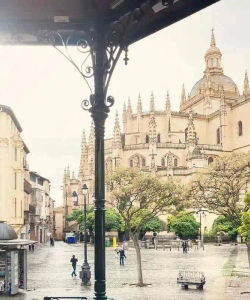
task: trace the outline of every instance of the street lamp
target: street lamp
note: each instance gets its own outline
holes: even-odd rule
[[[74,206],[77,206],[78,204],[78,195],[75,190],[72,194]]]
[[[82,270],[80,273],[80,277],[82,280],[82,285],[91,285],[90,278],[91,278],[91,274],[90,267],[87,260],[87,237],[86,218],[86,197],[88,193],[88,188],[86,184],[83,184],[82,191],[84,198],[84,262],[82,266]]]
[[[204,251],[204,247],[202,239],[202,214],[204,217],[205,213],[201,208],[195,213],[199,214],[200,220],[200,241],[201,245],[203,248]]]

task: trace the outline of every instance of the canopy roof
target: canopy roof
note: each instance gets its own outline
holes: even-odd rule
[[[17,235],[13,228],[11,226],[4,222],[0,221],[0,241],[7,241],[17,239]]]
[[[220,0],[34,0],[0,0],[0,44],[18,44],[37,45],[47,43],[38,38],[40,31],[48,30],[57,31],[87,31],[98,24],[110,30],[115,31],[119,33],[121,25],[132,15],[134,22],[131,23],[129,32],[126,43],[129,45],[192,14]]]

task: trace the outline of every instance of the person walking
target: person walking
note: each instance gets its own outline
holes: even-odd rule
[[[78,261],[78,259],[74,257],[76,256],[74,255],[73,255],[70,261],[72,265],[73,270],[71,274],[72,278],[74,275],[76,277],[77,276],[76,271],[76,265]]]
[[[122,248],[123,249],[119,250],[120,258],[120,265],[124,265],[124,256],[126,259],[125,250]]]
[[[183,253],[187,253],[187,246],[186,241],[183,240],[182,243]]]

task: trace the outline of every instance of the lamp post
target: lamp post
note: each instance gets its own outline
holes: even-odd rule
[[[201,208],[195,213],[199,214],[200,222],[200,243],[203,248],[204,251],[204,247],[202,239],[202,214],[204,217],[205,213]]]
[[[86,184],[83,184],[82,190],[84,199],[84,262],[82,266],[82,270],[80,273],[80,277],[82,280],[82,285],[91,285],[90,278],[91,278],[91,274],[90,267],[87,260],[87,237],[86,218],[86,197],[88,193],[88,188]]]

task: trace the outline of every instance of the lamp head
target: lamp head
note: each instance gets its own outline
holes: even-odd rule
[[[86,195],[87,195],[88,191],[88,188],[86,184],[83,184],[82,189],[83,194]]]

